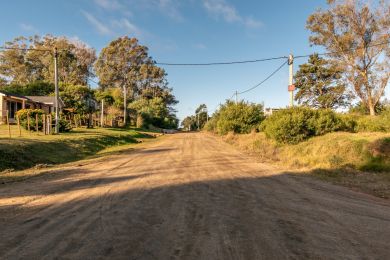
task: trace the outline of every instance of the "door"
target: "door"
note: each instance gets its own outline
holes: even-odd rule
[[[10,119],[14,119],[15,118],[16,106],[16,102],[12,101],[8,101],[7,104],[8,102],[8,109],[9,117]]]

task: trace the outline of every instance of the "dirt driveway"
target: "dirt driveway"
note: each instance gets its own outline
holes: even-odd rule
[[[83,163],[79,166],[67,167],[57,173],[34,178],[18,183],[0,185],[0,259],[175,259],[364,259],[390,259],[390,202],[306,177],[288,174],[264,164],[255,163],[252,158],[237,151],[211,136],[191,133],[170,135],[142,149]]]

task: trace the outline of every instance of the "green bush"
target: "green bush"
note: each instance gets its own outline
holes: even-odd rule
[[[292,108],[286,109],[276,112],[261,123],[260,128],[265,133],[267,137],[272,139],[280,143],[296,144],[313,136],[323,135],[330,132],[338,131],[343,129],[343,122],[339,116],[334,112],[330,110],[315,110],[305,107],[294,107]]]
[[[62,118],[60,118],[59,123],[59,132],[69,132],[72,128],[71,124],[66,120]],[[55,124],[55,119],[54,122]]]
[[[356,120],[357,124],[356,129],[357,132],[385,132],[390,131],[390,120],[386,120],[386,118],[382,116],[359,116]]]
[[[311,126],[315,129],[315,135],[317,136],[336,131],[343,129],[343,122],[341,118],[333,111],[329,109],[322,109],[320,110],[316,110],[314,114],[314,116],[310,121]]]
[[[30,119],[30,130],[37,131],[36,126],[36,115],[38,115],[38,130],[42,130],[43,125],[42,116],[43,115],[45,114],[43,110],[39,109],[22,109],[16,112],[16,114],[19,118],[21,126],[25,129],[28,130],[28,115]],[[60,119],[59,124],[59,131],[62,132],[69,132],[72,128],[68,121],[64,119]],[[55,124],[55,115],[53,112],[52,116],[53,120],[52,124]]]
[[[264,118],[262,106],[258,104],[248,103],[243,101],[236,103],[228,101],[219,109],[217,118],[212,118],[211,120],[212,122],[206,127],[215,129],[217,133],[222,134],[227,134],[228,132],[241,133],[249,133],[252,129],[256,129],[261,122]]]
[[[38,115],[38,130],[41,130],[43,125],[42,120],[42,116],[44,113],[44,111],[40,109],[22,109],[18,111],[17,112],[16,114],[19,118],[21,126],[27,130],[28,128],[28,116],[30,119],[30,130],[37,131],[36,126],[36,115]]]
[[[355,113],[343,115],[341,117],[344,128],[343,130],[353,132],[390,132],[390,109],[383,109],[380,115],[374,116],[364,115],[360,115]]]

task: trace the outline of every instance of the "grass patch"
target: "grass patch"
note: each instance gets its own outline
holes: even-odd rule
[[[119,151],[113,147],[124,147],[129,148],[142,140],[154,138],[154,134],[131,129],[116,129],[104,128],[90,129],[78,128],[68,133],[64,133],[57,135],[39,135],[22,130],[22,134],[19,138],[19,131],[16,126],[11,126],[13,134],[11,140],[8,136],[8,131],[7,126],[0,126],[0,171],[19,170],[30,168],[39,165],[48,165],[64,163],[80,160],[100,154],[104,154]]]

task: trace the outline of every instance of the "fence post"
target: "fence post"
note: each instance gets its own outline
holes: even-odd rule
[[[27,116],[27,128],[30,134],[31,134],[30,129],[30,114],[28,111]]]
[[[47,119],[48,125],[47,123],[48,129],[48,134],[50,135],[52,131],[51,127],[52,129],[52,121],[51,114],[50,114],[46,116],[49,118]]]
[[[46,134],[46,115],[44,114],[42,114],[42,131],[45,136]]]
[[[9,111],[7,109],[6,117],[8,128],[9,138],[11,138],[11,132],[9,118],[9,113],[8,115]]]
[[[17,118],[17,123],[19,131],[19,137],[21,137],[21,130],[20,119],[18,115],[16,116]]]
[[[38,113],[36,113],[36,117],[35,118],[36,122],[36,126],[34,127],[36,127],[36,131],[39,136],[39,130],[38,117]]]

